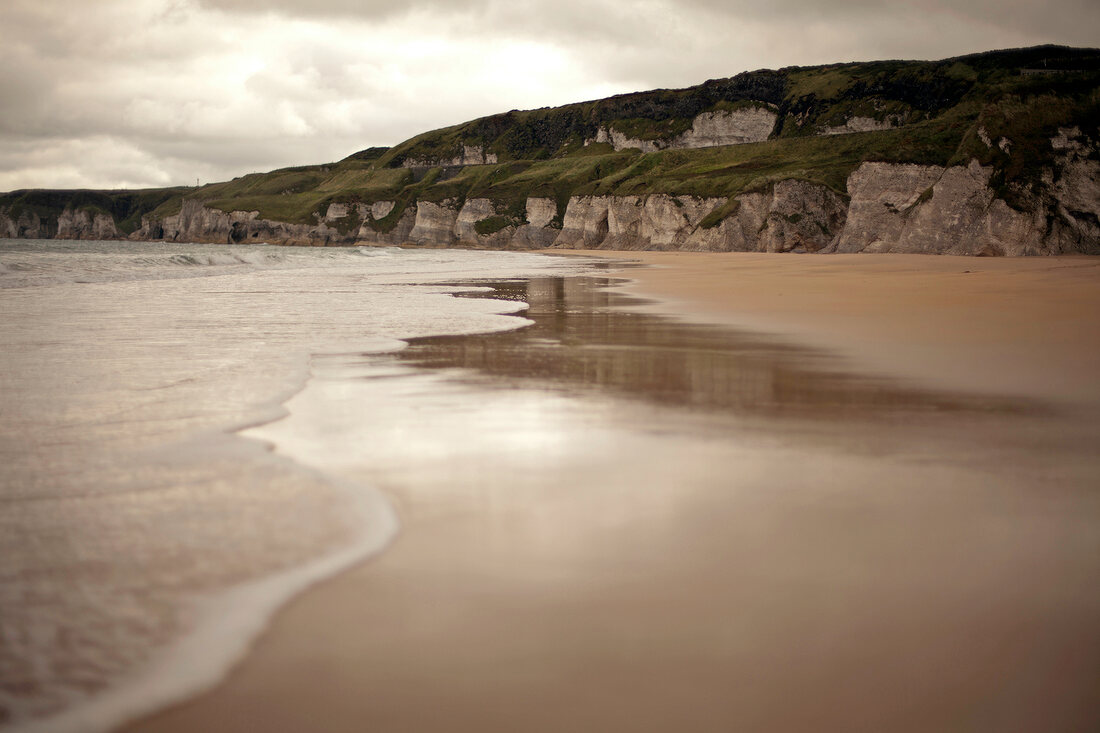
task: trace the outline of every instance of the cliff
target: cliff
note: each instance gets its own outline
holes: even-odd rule
[[[845,196],[828,187],[794,179],[781,180],[761,191],[747,192],[731,198],[658,194],[634,195],[573,196],[568,199],[559,224],[556,218],[558,207],[552,198],[528,197],[522,216],[508,218],[487,198],[417,202],[405,209],[413,224],[403,239],[417,245],[528,248],[542,247],[783,252],[892,252],[979,255],[1100,254],[1100,165],[1094,145],[1086,147],[1079,129],[1063,129],[1050,145],[1064,152],[1045,175],[1050,182],[1043,195],[1034,195],[1024,211],[1011,206],[990,187],[994,170],[972,158],[967,165],[943,166],[867,162],[859,166],[847,179]],[[356,242],[390,242],[363,224],[356,236]]]
[[[823,252],[912,252],[999,255],[1100,253],[1100,50],[1038,47],[926,62],[889,61],[751,72],[679,90],[656,90],[554,108],[503,113],[417,136],[392,148],[367,149],[336,163],[272,171],[197,188],[134,192],[17,192],[0,196],[0,236],[141,239],[214,242],[264,242],[313,245],[400,244],[510,248],[560,247]]]

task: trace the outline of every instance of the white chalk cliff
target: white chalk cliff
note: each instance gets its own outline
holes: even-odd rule
[[[474,145],[463,145],[463,152],[450,158],[423,158],[407,159],[402,162],[402,167],[409,168],[435,167],[442,166],[457,166],[494,164],[498,162],[498,156],[494,153],[487,153],[482,146]]]
[[[526,199],[521,218],[514,209],[486,198],[434,201],[332,203],[315,224],[287,223],[260,218],[256,211],[218,211],[193,200],[185,200],[179,213],[161,218],[147,215],[130,239],[211,242],[262,242],[311,245],[400,244],[510,248],[582,248],[789,252],[888,252],[987,255],[1020,255],[1076,253],[1100,254],[1100,160],[1094,145],[1076,128],[1064,128],[1049,142],[1056,154],[1057,166],[1045,171],[1038,190],[1020,192],[1011,206],[991,188],[992,169],[975,162],[951,167],[866,162],[849,175],[844,193],[813,182],[789,179],[727,199],[663,194],[616,196],[572,196],[562,210],[554,199],[535,195]],[[56,220],[0,209],[0,237],[121,238],[109,214],[66,210]]]
[[[634,139],[611,126],[599,128],[595,137],[586,141],[586,145],[593,143],[610,143],[616,151],[635,147],[643,152],[654,152],[659,150],[701,148],[766,141],[774,129],[778,115],[769,105],[761,105],[732,110],[720,110],[701,113],[694,118],[690,129],[670,139]]]

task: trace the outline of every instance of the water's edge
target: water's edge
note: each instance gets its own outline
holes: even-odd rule
[[[396,512],[383,493],[371,487],[335,480],[295,461],[295,468],[322,482],[341,488],[349,499],[350,509],[362,529],[355,543],[302,565],[228,588],[213,595],[195,600],[183,613],[195,620],[193,630],[155,653],[152,659],[104,692],[87,701],[53,715],[20,723],[11,728],[12,733],[106,733],[134,720],[192,698],[218,686],[247,655],[280,608],[311,587],[383,552],[401,530]],[[307,387],[312,374],[308,374],[300,384],[259,409],[268,411],[266,417],[233,427],[220,434],[274,451],[276,447],[242,432],[290,417],[286,403]]]
[[[21,733],[98,733],[113,730],[131,721],[192,698],[218,686],[245,657],[282,607],[318,582],[326,580],[382,553],[398,534],[400,525],[395,509],[383,493],[373,487],[336,478],[294,460],[266,441],[247,435],[245,431],[291,417],[286,404],[315,378],[308,363],[324,353],[303,353],[301,362],[283,382],[285,388],[249,407],[250,419],[193,435],[197,443],[212,446],[229,440],[245,452],[278,453],[278,459],[323,485],[334,487],[349,498],[349,523],[361,528],[353,543],[298,565],[193,599],[181,612],[192,630],[155,651],[149,660],[116,679],[103,691],[58,712],[0,726],[3,730]],[[357,342],[353,349],[360,354],[402,349],[406,343],[395,338]],[[496,324],[497,331],[529,326],[521,310],[496,312],[510,317],[507,324]],[[431,271],[423,278],[427,283],[438,280]],[[457,324],[443,324],[443,328],[453,327],[461,331]]]

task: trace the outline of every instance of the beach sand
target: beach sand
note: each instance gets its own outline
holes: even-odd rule
[[[638,280],[637,292],[661,299],[689,317],[789,335],[802,343],[818,345],[850,355],[858,368],[917,379],[927,383],[983,392],[1009,392],[1076,402],[1100,400],[1100,326],[1096,318],[1100,304],[1100,257],[979,258],[952,256],[894,255],[794,255],[790,257],[751,253],[577,252],[573,253],[644,263],[651,267],[627,273]]]
[[[335,421],[316,436],[295,435],[276,423],[262,436],[281,446],[305,446],[349,480],[369,481],[391,495],[404,527],[394,546],[374,560],[312,589],[284,608],[252,652],[217,689],[131,725],[127,731],[929,731],[1086,731],[1100,718],[1097,690],[1100,655],[1100,500],[1095,446],[1100,358],[1100,261],[1094,258],[1002,260],[907,256],[803,256],[592,252],[655,265],[625,271],[631,293],[660,299],[657,306],[622,301],[605,290],[553,280],[526,286],[536,325],[511,335],[429,340],[383,364],[334,361],[310,391],[287,404],[291,414]],[[366,400],[367,428],[331,408]],[[691,322],[723,324],[740,330],[706,329]]]

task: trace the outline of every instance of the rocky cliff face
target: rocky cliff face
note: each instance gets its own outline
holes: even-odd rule
[[[554,246],[572,248],[688,250],[707,251],[791,251],[814,252],[825,248],[843,225],[845,218],[843,198],[822,186],[790,180],[778,183],[770,191],[744,194],[735,198],[730,213],[713,226],[703,226],[704,219],[727,205],[727,199],[661,195],[613,197],[576,197],[570,200],[560,234],[555,238]]]
[[[106,240],[118,238],[119,234],[114,220],[110,215],[105,213],[91,212],[87,210],[75,211],[68,209],[60,214],[57,220],[57,227],[56,238],[86,240]]]
[[[846,227],[826,251],[842,252],[904,252],[980,255],[1021,255],[1077,253],[1100,254],[1100,163],[1078,129],[1063,129],[1051,144],[1063,151],[1055,168],[1045,173],[1042,190],[1020,193],[1024,211],[1011,207],[990,188],[991,170],[972,161],[968,166],[943,167],[865,163],[849,177],[847,188],[851,197]]]
[[[1002,200],[996,199],[988,185],[991,171],[973,162],[969,166],[945,168],[934,166],[884,166],[880,164],[863,164],[849,179],[850,202],[847,225],[829,250],[838,252],[893,252],[1000,255],[1038,254],[1043,251],[1042,234],[1043,221],[1012,209]]]
[[[849,175],[845,195],[820,184],[790,179],[727,199],[662,194],[570,197],[563,212],[552,198],[531,196],[521,208],[484,198],[405,202],[335,203],[313,224],[288,223],[260,218],[257,212],[215,210],[192,200],[185,201],[179,213],[161,218],[147,216],[131,239],[230,243],[257,242],[318,245],[405,244],[507,248],[579,248],[786,252],[888,252],[975,255],[1100,254],[1100,157],[1094,144],[1076,128],[1063,128],[1051,142],[1058,164],[1044,171],[1041,183],[1015,193],[1011,207],[994,189],[993,170],[976,162],[952,167],[866,162]],[[121,238],[114,219],[93,210],[65,210],[53,220],[27,212],[0,208],[0,237]],[[1001,141],[986,143],[1003,149]]]
[[[57,232],[56,221],[51,223],[48,219],[26,211],[16,213],[6,208],[0,208],[0,237],[9,238],[25,238],[29,239],[52,238]]]
[[[425,202],[417,202],[414,226],[409,235],[409,240],[413,243],[424,245],[448,245],[453,244],[456,238],[454,232],[457,222],[459,211],[452,198],[439,203]]]
[[[766,190],[742,194],[731,200],[659,194],[636,196],[577,196],[570,198],[559,227],[555,202],[546,198],[528,198],[526,224],[505,227],[488,235],[478,234],[477,223],[498,215],[490,199],[471,199],[458,209],[454,201],[419,204],[410,240],[419,244],[530,247],[786,252],[890,252],[977,255],[1016,255],[1076,253],[1100,254],[1100,162],[1079,131],[1069,129],[1051,143],[1063,151],[1058,168],[1048,172],[1043,191],[1030,194],[1025,209],[1013,208],[991,188],[992,169],[976,163],[951,167],[865,163],[852,173],[847,182],[847,197],[821,185],[795,180],[779,181]]]
[[[461,155],[457,155],[450,158],[413,158],[404,160],[401,165],[406,168],[418,168],[425,167],[478,165],[487,164],[494,164],[498,162],[498,156],[494,153],[486,153],[482,146],[474,145],[462,145],[463,151]]]
[[[139,240],[158,240],[188,242],[233,243],[263,242],[281,244],[316,245],[354,243],[354,236],[344,235],[325,220],[313,225],[288,223],[259,218],[258,212],[233,211],[229,212],[208,208],[194,200],[185,200],[179,214],[167,216],[161,219],[151,216],[144,217],[140,228],[128,238]]]
[[[882,120],[864,116],[853,116],[849,118],[841,125],[828,126],[821,128],[819,134],[828,135],[846,134],[890,129],[902,125],[902,119],[895,115],[889,115]]]
[[[375,230],[374,226],[393,211],[396,202],[384,201],[371,204],[331,204],[321,221],[314,224],[287,223],[258,217],[258,212],[231,211],[226,212],[206,207],[197,201],[186,200],[179,214],[159,218],[151,216],[144,217],[141,228],[130,235],[128,239],[216,243],[266,243],[288,245],[324,246],[353,245],[364,239],[385,244],[401,244],[411,241],[410,233],[414,225],[417,208],[413,206],[403,211],[394,224],[384,232]]]
[[[86,210],[74,210],[68,207],[53,219],[25,211],[14,214],[10,210],[0,209],[0,237],[13,238],[52,238],[82,240],[107,240],[120,238],[115,221],[109,214]]]
[[[1043,209],[1057,215],[1050,218],[1052,231],[1049,238],[1059,252],[1098,252],[1100,239],[1100,159],[1097,146],[1090,144],[1078,128],[1061,128],[1058,135],[1052,139],[1052,145],[1059,153],[1059,166],[1043,176],[1047,194]]]
[[[701,113],[694,118],[691,128],[683,133],[670,139],[642,139],[632,138],[613,127],[600,127],[595,138],[585,141],[586,145],[593,143],[610,143],[616,151],[632,148],[647,152],[669,149],[689,149],[767,141],[779,117],[771,107],[761,103],[761,106],[753,106],[735,110],[720,110]]]

